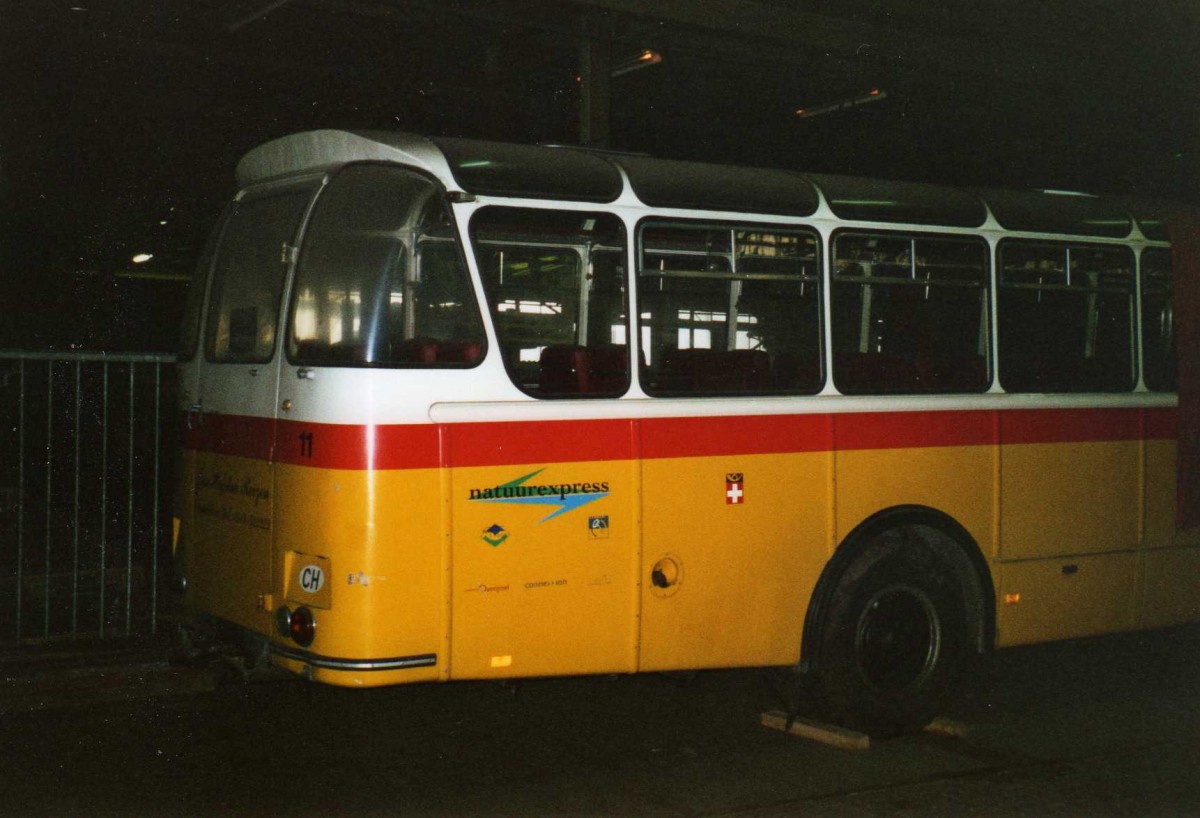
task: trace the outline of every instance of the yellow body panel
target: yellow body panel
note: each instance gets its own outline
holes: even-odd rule
[[[830,531],[831,454],[825,453],[651,460],[643,463],[644,541],[641,574],[643,587],[640,670],[783,664],[793,663],[799,658],[801,625],[814,586],[832,550]],[[649,581],[655,562],[670,554],[681,568],[678,584],[668,589],[655,588]],[[743,474],[744,494],[735,505],[726,502],[726,475]]]
[[[636,671],[637,557],[638,541],[636,464],[628,461],[455,469],[452,476],[453,558],[451,593],[453,615],[450,677],[471,678]],[[584,485],[608,487],[603,497],[555,515],[562,506],[516,501],[470,499],[471,493],[501,486],[536,471],[523,485]]]
[[[322,469],[279,464],[276,477],[279,496],[275,551],[278,570],[275,588],[282,598],[286,553],[292,551],[329,558],[329,613],[316,609],[317,635],[309,650],[322,656],[382,658],[439,653],[445,621],[443,583],[444,524],[440,512],[440,474],[438,469],[381,472]]]
[[[277,662],[317,680],[340,685],[376,685],[415,681],[787,664],[798,660],[804,619],[813,590],[837,544],[864,520],[889,507],[919,505],[939,510],[961,524],[978,544],[994,576],[999,646],[1043,641],[1200,619],[1200,549],[1177,547],[1189,541],[1173,529],[1174,443],[1123,442],[940,447],[374,471],[328,469],[196,454],[195,511],[188,514],[187,456],[184,460],[180,539],[192,586],[191,604],[266,635],[293,654]],[[429,656],[428,665],[389,669],[330,668],[307,663],[287,638],[272,634],[272,608],[307,603],[318,621],[311,656],[359,659]],[[511,500],[484,492],[515,485],[580,487],[588,497]],[[315,596],[299,588],[302,568],[318,566],[325,579]],[[650,580],[656,567],[668,563],[671,585],[663,589]],[[727,502],[727,480],[740,475],[738,503]]]
[[[1175,513],[1175,492],[1177,468],[1177,446],[1174,440],[1151,440],[1145,442],[1145,484],[1144,489],[1145,521],[1145,544],[1147,548],[1190,547],[1200,546],[1200,528],[1180,529],[1176,526]]]
[[[262,631],[269,621],[269,611],[265,611],[261,599],[272,590],[272,529],[274,513],[273,469],[269,463],[257,459],[201,453],[196,456],[193,542],[201,545],[188,553],[191,588],[195,604],[215,616],[256,631]]]
[[[1137,624],[1138,556],[1134,551],[1099,555],[1086,555],[1002,564],[998,586],[997,621],[998,643],[1002,646],[1057,640],[1133,629]]]
[[[1004,560],[1031,559],[1066,554],[1089,554],[1131,550],[1139,546],[1142,488],[1140,441],[1006,445],[1001,449],[1000,532],[1000,555]]]
[[[985,556],[991,556],[993,539],[996,448],[984,446],[974,446],[837,452],[837,538],[839,542],[864,520],[882,510],[904,505],[920,505],[939,510],[959,522],[975,540]]]

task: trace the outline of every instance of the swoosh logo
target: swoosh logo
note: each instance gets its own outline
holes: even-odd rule
[[[473,498],[471,502],[482,502],[521,505],[548,506],[557,507],[554,511],[537,522],[542,523],[608,496],[610,492],[577,492],[563,493],[557,485],[544,488],[554,489],[552,493],[542,494],[528,494],[508,497],[502,496]],[[543,468],[498,486],[494,490],[495,494],[503,495],[508,488],[515,495],[523,488],[527,482],[546,469]],[[529,491],[541,487],[529,487]]]

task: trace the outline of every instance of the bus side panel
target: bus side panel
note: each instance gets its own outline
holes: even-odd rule
[[[319,468],[282,463],[277,466],[278,509],[275,553],[277,604],[312,606],[317,622],[316,638],[308,650],[316,656],[373,660],[438,655],[438,666],[447,658],[439,655],[443,625],[442,533],[440,473],[437,468],[380,470]],[[314,678],[336,684],[362,686],[437,679],[437,665],[392,671],[349,671],[316,669]],[[310,593],[303,588],[298,572],[311,563],[327,569],[327,592]]]
[[[953,447],[852,451],[838,451],[836,461],[837,509],[837,534],[839,542],[861,522],[881,510],[906,505],[920,505],[935,509],[951,517],[966,529],[986,555],[991,538],[993,511],[995,449],[987,445]]]
[[[984,411],[939,411],[858,413],[834,416],[834,435],[837,449],[835,483],[837,490],[836,541],[840,544],[859,523],[881,511],[903,505],[919,505],[935,509],[953,518],[969,532],[985,555],[991,557],[995,514],[996,424],[995,413]]]
[[[804,617],[813,589],[830,553],[832,455],[826,450],[779,454],[719,454],[688,458],[651,458],[644,460],[641,655],[639,669],[645,671],[712,667],[794,664],[798,660]],[[754,435],[756,427],[771,420],[721,418],[725,431],[693,441],[694,448],[720,449],[725,436],[736,438],[740,424],[758,441],[747,446],[802,444],[806,433],[792,428],[773,438]],[[650,580],[655,566],[665,559],[677,566],[676,583],[663,589]],[[647,424],[643,442],[647,451],[675,448],[655,436],[655,424]],[[828,438],[827,420],[819,420],[816,437]],[[811,421],[783,421],[792,427]]]
[[[260,633],[268,632],[271,612],[265,610],[262,601],[272,588],[270,543],[272,534],[273,493],[271,462],[265,459],[201,451],[196,453],[194,515],[188,547],[188,573],[191,602],[207,613]]]
[[[1177,534],[1175,519],[1176,495],[1176,445],[1174,440],[1147,440],[1144,445],[1144,514],[1143,545],[1150,549],[1171,547],[1176,544]]]
[[[1141,486],[1139,476],[1140,454],[1138,441],[1028,444],[1003,446],[1001,457],[1001,556],[1008,560],[1132,550],[1139,544]]]
[[[1177,491],[1177,445],[1174,439],[1150,439],[1145,442],[1145,528],[1144,543],[1147,548],[1162,548],[1176,546],[1200,546],[1200,528],[1179,528],[1176,521]]]
[[[1080,637],[1133,629],[1137,621],[1136,599],[1140,556],[1136,551],[1005,563],[1000,568],[1001,580],[998,585],[997,626],[999,647]]]
[[[637,557],[638,551],[638,468],[633,456],[631,421],[527,424],[468,424],[445,427],[450,443],[453,534],[451,585],[452,618],[451,677],[457,679],[623,672],[636,670]]]
[[[1141,416],[1139,410],[1083,410],[1009,411],[1000,413],[1001,443],[1001,488],[1000,553],[1003,560],[1032,559],[1056,556],[1133,550],[1139,545],[1141,517]]]
[[[1176,502],[1177,450],[1175,439],[1148,439],[1145,444],[1145,545],[1142,598],[1141,627],[1149,628],[1200,620],[1200,547],[1200,529],[1177,529],[1176,524]],[[1170,436],[1174,436],[1174,425],[1170,424]],[[1147,425],[1153,432],[1153,424]]]

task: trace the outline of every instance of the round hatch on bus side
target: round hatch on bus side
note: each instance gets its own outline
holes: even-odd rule
[[[650,576],[650,589],[656,596],[665,597],[670,596],[677,592],[683,577],[683,571],[682,562],[675,555],[667,554],[658,559],[652,568]]]

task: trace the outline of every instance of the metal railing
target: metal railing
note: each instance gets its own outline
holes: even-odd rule
[[[174,415],[174,356],[150,354],[0,352],[0,646],[70,639],[152,636],[158,632],[169,563],[169,474],[176,442]]]

